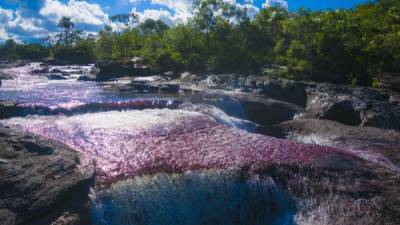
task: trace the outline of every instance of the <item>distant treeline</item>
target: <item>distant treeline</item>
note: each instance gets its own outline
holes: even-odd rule
[[[281,8],[265,8],[253,19],[249,18],[245,9],[236,7],[221,0],[199,0],[194,3],[196,8],[195,13],[188,22],[171,27],[162,22],[149,19],[139,24],[136,15],[118,15],[111,18],[124,26],[121,30],[113,31],[111,27],[107,26],[95,36],[85,35],[82,31],[75,29],[69,18],[63,18],[58,25],[63,29],[54,41],[47,39],[41,44],[18,44],[11,39],[1,45],[0,57],[5,58],[37,59],[52,57],[60,61],[76,63],[85,63],[100,60],[112,60],[130,58],[134,56],[141,56],[158,71],[181,71],[227,73],[253,73],[284,77],[292,79],[322,81],[371,85],[375,75],[384,72],[400,72],[400,0],[382,0],[364,4],[349,10],[310,11],[301,9],[293,13]]]

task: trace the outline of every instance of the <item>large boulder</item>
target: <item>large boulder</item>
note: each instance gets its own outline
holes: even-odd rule
[[[79,159],[76,152],[63,144],[54,141],[4,128],[0,128],[0,220],[0,224],[8,225],[19,224],[23,225],[34,224],[50,224],[65,213],[68,212],[81,215],[80,222],[74,224],[83,224],[87,223],[85,215],[87,209],[83,206],[87,202],[89,189],[92,182],[92,174],[82,172],[79,168]]]
[[[261,87],[262,89],[262,93],[272,98],[283,101],[295,104],[302,107],[306,107],[308,97],[306,89],[307,89],[307,85],[305,83],[293,81],[282,79],[266,79]]]
[[[98,68],[98,73],[96,74],[97,78],[97,80],[101,81],[105,81],[109,80],[113,78],[118,78],[126,76],[147,76],[152,75],[152,71],[150,67],[146,65],[143,65],[136,62],[138,61],[132,60],[121,60],[117,61],[104,61],[96,63],[96,67]]]
[[[271,98],[295,104],[304,108],[306,106],[308,97],[306,89],[309,85],[305,83],[301,82],[288,80],[284,79],[276,79],[264,76],[248,76],[237,74],[224,74],[220,75],[212,75],[208,76],[200,82],[200,85],[211,87],[214,87],[226,89],[239,89],[246,92],[255,92],[259,94],[265,95]]]
[[[373,102],[369,104],[368,109],[363,112],[362,122],[361,125],[363,126],[376,127],[380,128],[400,130],[400,106],[391,104],[387,102]]]
[[[337,102],[336,102],[331,105],[324,113],[321,117],[321,118],[336,121],[344,124],[357,126],[361,124],[361,111],[363,108],[365,104],[364,103],[358,101],[345,100]]]
[[[329,84],[319,84],[314,88],[308,89],[309,98],[306,109],[307,118],[318,118],[331,120],[339,122],[343,124],[357,126],[357,125],[380,128],[400,130],[400,106],[398,103],[398,95],[387,91],[363,87],[355,88],[348,86],[340,86]]]

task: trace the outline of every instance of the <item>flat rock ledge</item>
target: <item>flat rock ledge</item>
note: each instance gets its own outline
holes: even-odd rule
[[[0,225],[35,225],[66,224],[71,225],[86,224],[90,217],[88,211],[89,209],[87,204],[90,187],[93,182],[93,177],[92,172],[82,172],[85,170],[80,167],[79,157],[74,150],[58,142],[2,127],[0,127]],[[74,219],[65,219],[71,215],[74,215]]]

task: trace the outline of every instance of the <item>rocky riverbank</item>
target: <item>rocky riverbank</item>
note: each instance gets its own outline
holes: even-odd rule
[[[0,224],[5,225],[24,224],[28,225],[41,224],[60,224],[56,221],[69,218],[77,222],[76,224],[87,224],[89,215],[87,206],[89,189],[93,179],[90,168],[80,168],[79,156],[74,150],[58,142],[41,137],[1,127],[0,130],[0,172]]]

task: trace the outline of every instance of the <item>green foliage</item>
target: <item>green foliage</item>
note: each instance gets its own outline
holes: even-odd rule
[[[138,28],[141,34],[145,36],[148,35],[152,34],[161,35],[169,28],[167,24],[166,24],[160,20],[146,19],[144,22],[139,24]]]
[[[18,45],[14,40],[10,39],[9,39],[1,46],[0,47],[0,57],[6,59],[16,59],[20,57],[17,55],[17,51]]]
[[[26,44],[19,44],[14,41],[14,40],[11,39],[6,41],[3,45],[0,45],[0,58],[5,59],[25,59],[36,60],[45,58],[49,57],[50,53],[50,49],[42,45],[34,43]]]
[[[59,61],[68,63],[85,64],[93,62],[96,58],[95,51],[95,44],[93,41],[87,40],[80,40],[78,41],[77,41],[76,45],[72,47],[62,46],[58,46],[54,48],[54,58]]]
[[[114,34],[113,34],[111,26],[105,26],[104,29],[99,32],[99,36],[96,45],[96,54],[99,59],[103,60],[107,60],[111,59],[112,55],[114,40]]]
[[[18,48],[17,53],[20,59],[21,58],[33,60],[37,60],[46,58],[50,56],[50,49],[39,44],[27,44],[25,45],[20,45]]]
[[[161,21],[148,19],[139,24],[137,15],[131,14],[115,15],[112,20],[124,26],[123,30],[113,31],[109,25],[100,31],[96,39],[89,38],[74,26],[71,20],[66,17],[61,19],[59,24],[61,31],[54,45],[46,39],[47,47],[35,44],[20,45],[10,40],[0,46],[0,58],[41,58],[48,57],[50,51],[56,59],[73,62],[88,62],[96,60],[111,60],[128,59],[138,55],[158,71],[180,71],[228,73],[254,73],[300,80],[329,81],[329,82],[368,85],[374,85],[378,83],[373,76],[382,72],[400,72],[400,0],[382,0],[363,4],[350,10],[322,11],[310,11],[302,9],[295,12],[289,12],[284,9],[271,7],[260,11],[253,19],[248,18],[246,10],[221,0],[194,0],[195,14],[185,23],[180,23],[171,27]]]

